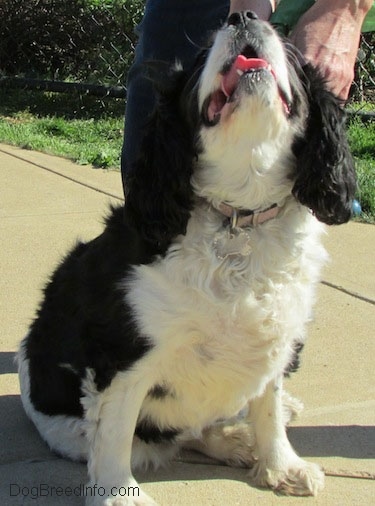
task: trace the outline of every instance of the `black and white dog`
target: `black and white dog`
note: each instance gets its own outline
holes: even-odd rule
[[[347,222],[356,185],[354,171],[343,129],[344,118],[337,99],[327,91],[322,79],[312,67],[300,68],[293,48],[281,40],[271,27],[250,12],[234,13],[216,34],[211,49],[201,56],[191,75],[176,67],[167,85],[163,82],[158,105],[145,136],[142,153],[130,179],[125,208],[114,210],[102,235],[90,242],[78,244],[57,269],[45,290],[44,300],[18,354],[23,407],[51,448],[60,454],[75,459],[88,459],[89,484],[104,487],[110,497],[90,497],[89,505],[151,505],[155,502],[140,490],[138,497],[124,496],[113,491],[137,485],[131,469],[162,464],[184,445],[234,465],[249,465],[252,483],[296,495],[316,494],[323,486],[323,473],[317,465],[305,462],[293,451],[285,432],[287,396],[282,393],[282,378],[304,338],[321,267],[327,256],[319,240],[325,225]],[[232,418],[241,411],[243,418],[237,423]]]

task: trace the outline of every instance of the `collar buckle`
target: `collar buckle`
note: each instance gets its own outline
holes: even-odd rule
[[[238,210],[235,208],[233,208],[232,214],[230,217],[230,229],[232,230],[236,228],[237,228],[238,220]]]

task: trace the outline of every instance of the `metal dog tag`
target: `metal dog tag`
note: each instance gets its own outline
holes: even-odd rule
[[[217,234],[214,240],[214,247],[217,257],[222,260],[234,255],[249,256],[252,250],[249,233],[240,228],[236,227],[233,228],[229,227],[223,231]]]

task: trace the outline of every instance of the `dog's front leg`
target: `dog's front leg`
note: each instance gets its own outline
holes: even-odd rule
[[[89,483],[85,491],[87,506],[156,506],[155,502],[141,490],[131,473],[131,452],[135,428],[142,403],[148,391],[148,386],[141,381],[132,380],[131,374],[121,373],[114,378],[111,384],[103,393],[99,394],[96,402],[86,412],[86,416],[91,426],[87,434],[90,444],[90,450],[88,463]]]
[[[258,460],[250,474],[257,486],[268,486],[282,493],[294,495],[314,495],[324,487],[324,474],[316,464],[306,462],[296,454],[287,437],[283,421],[282,400],[282,377],[269,383],[262,397],[253,400],[250,405],[249,415],[254,424],[255,437]]]

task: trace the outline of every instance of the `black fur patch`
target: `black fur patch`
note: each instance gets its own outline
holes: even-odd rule
[[[132,170],[127,182],[128,193],[125,204],[126,214],[144,239],[164,250],[168,247],[173,239],[180,234],[185,234],[187,224],[193,204],[193,190],[190,182],[195,154],[195,131],[196,125],[191,113],[186,106],[186,101],[193,100],[192,94],[185,95],[187,83],[187,74],[182,71],[174,71],[167,80],[168,86],[164,83],[156,83],[159,94],[157,106],[151,118],[141,145],[140,156]],[[186,100],[180,99],[183,93]]]
[[[172,392],[171,393],[166,385],[156,385],[151,389],[149,390],[148,395],[150,397],[157,400],[160,400],[164,399],[169,396],[174,396]]]
[[[304,78],[309,106],[309,114],[304,136],[296,141],[293,148],[297,160],[295,173],[291,175],[294,180],[293,195],[304,205],[310,208],[318,220],[329,225],[345,223],[352,217],[352,204],[356,189],[356,177],[353,158],[350,152],[347,137],[345,131],[345,114],[342,109],[340,100],[329,91],[324,80],[317,69],[308,64],[304,68]]]
[[[140,439],[147,443],[154,443],[173,442],[176,437],[181,431],[177,429],[170,428],[166,429],[160,429],[148,420],[143,420],[138,423],[135,431],[135,435]]]
[[[30,369],[30,390],[31,400],[37,410],[49,415],[65,414],[82,417],[83,411],[80,401],[82,381],[88,368],[93,370],[96,388],[100,391],[107,387],[116,373],[127,369],[150,349],[149,341],[139,334],[132,317],[132,312],[125,302],[123,292],[119,285],[127,277],[131,265],[150,262],[159,251],[153,246],[141,239],[139,234],[124,221],[123,207],[114,210],[108,220],[103,234],[88,243],[79,243],[56,270],[44,292],[44,300],[32,325],[25,346]]]
[[[304,347],[304,343],[297,343],[294,348],[294,353],[292,357],[290,362],[284,371],[284,376],[286,377],[290,377],[291,373],[297,372],[300,366],[300,362],[301,362],[300,358],[302,351]]]

